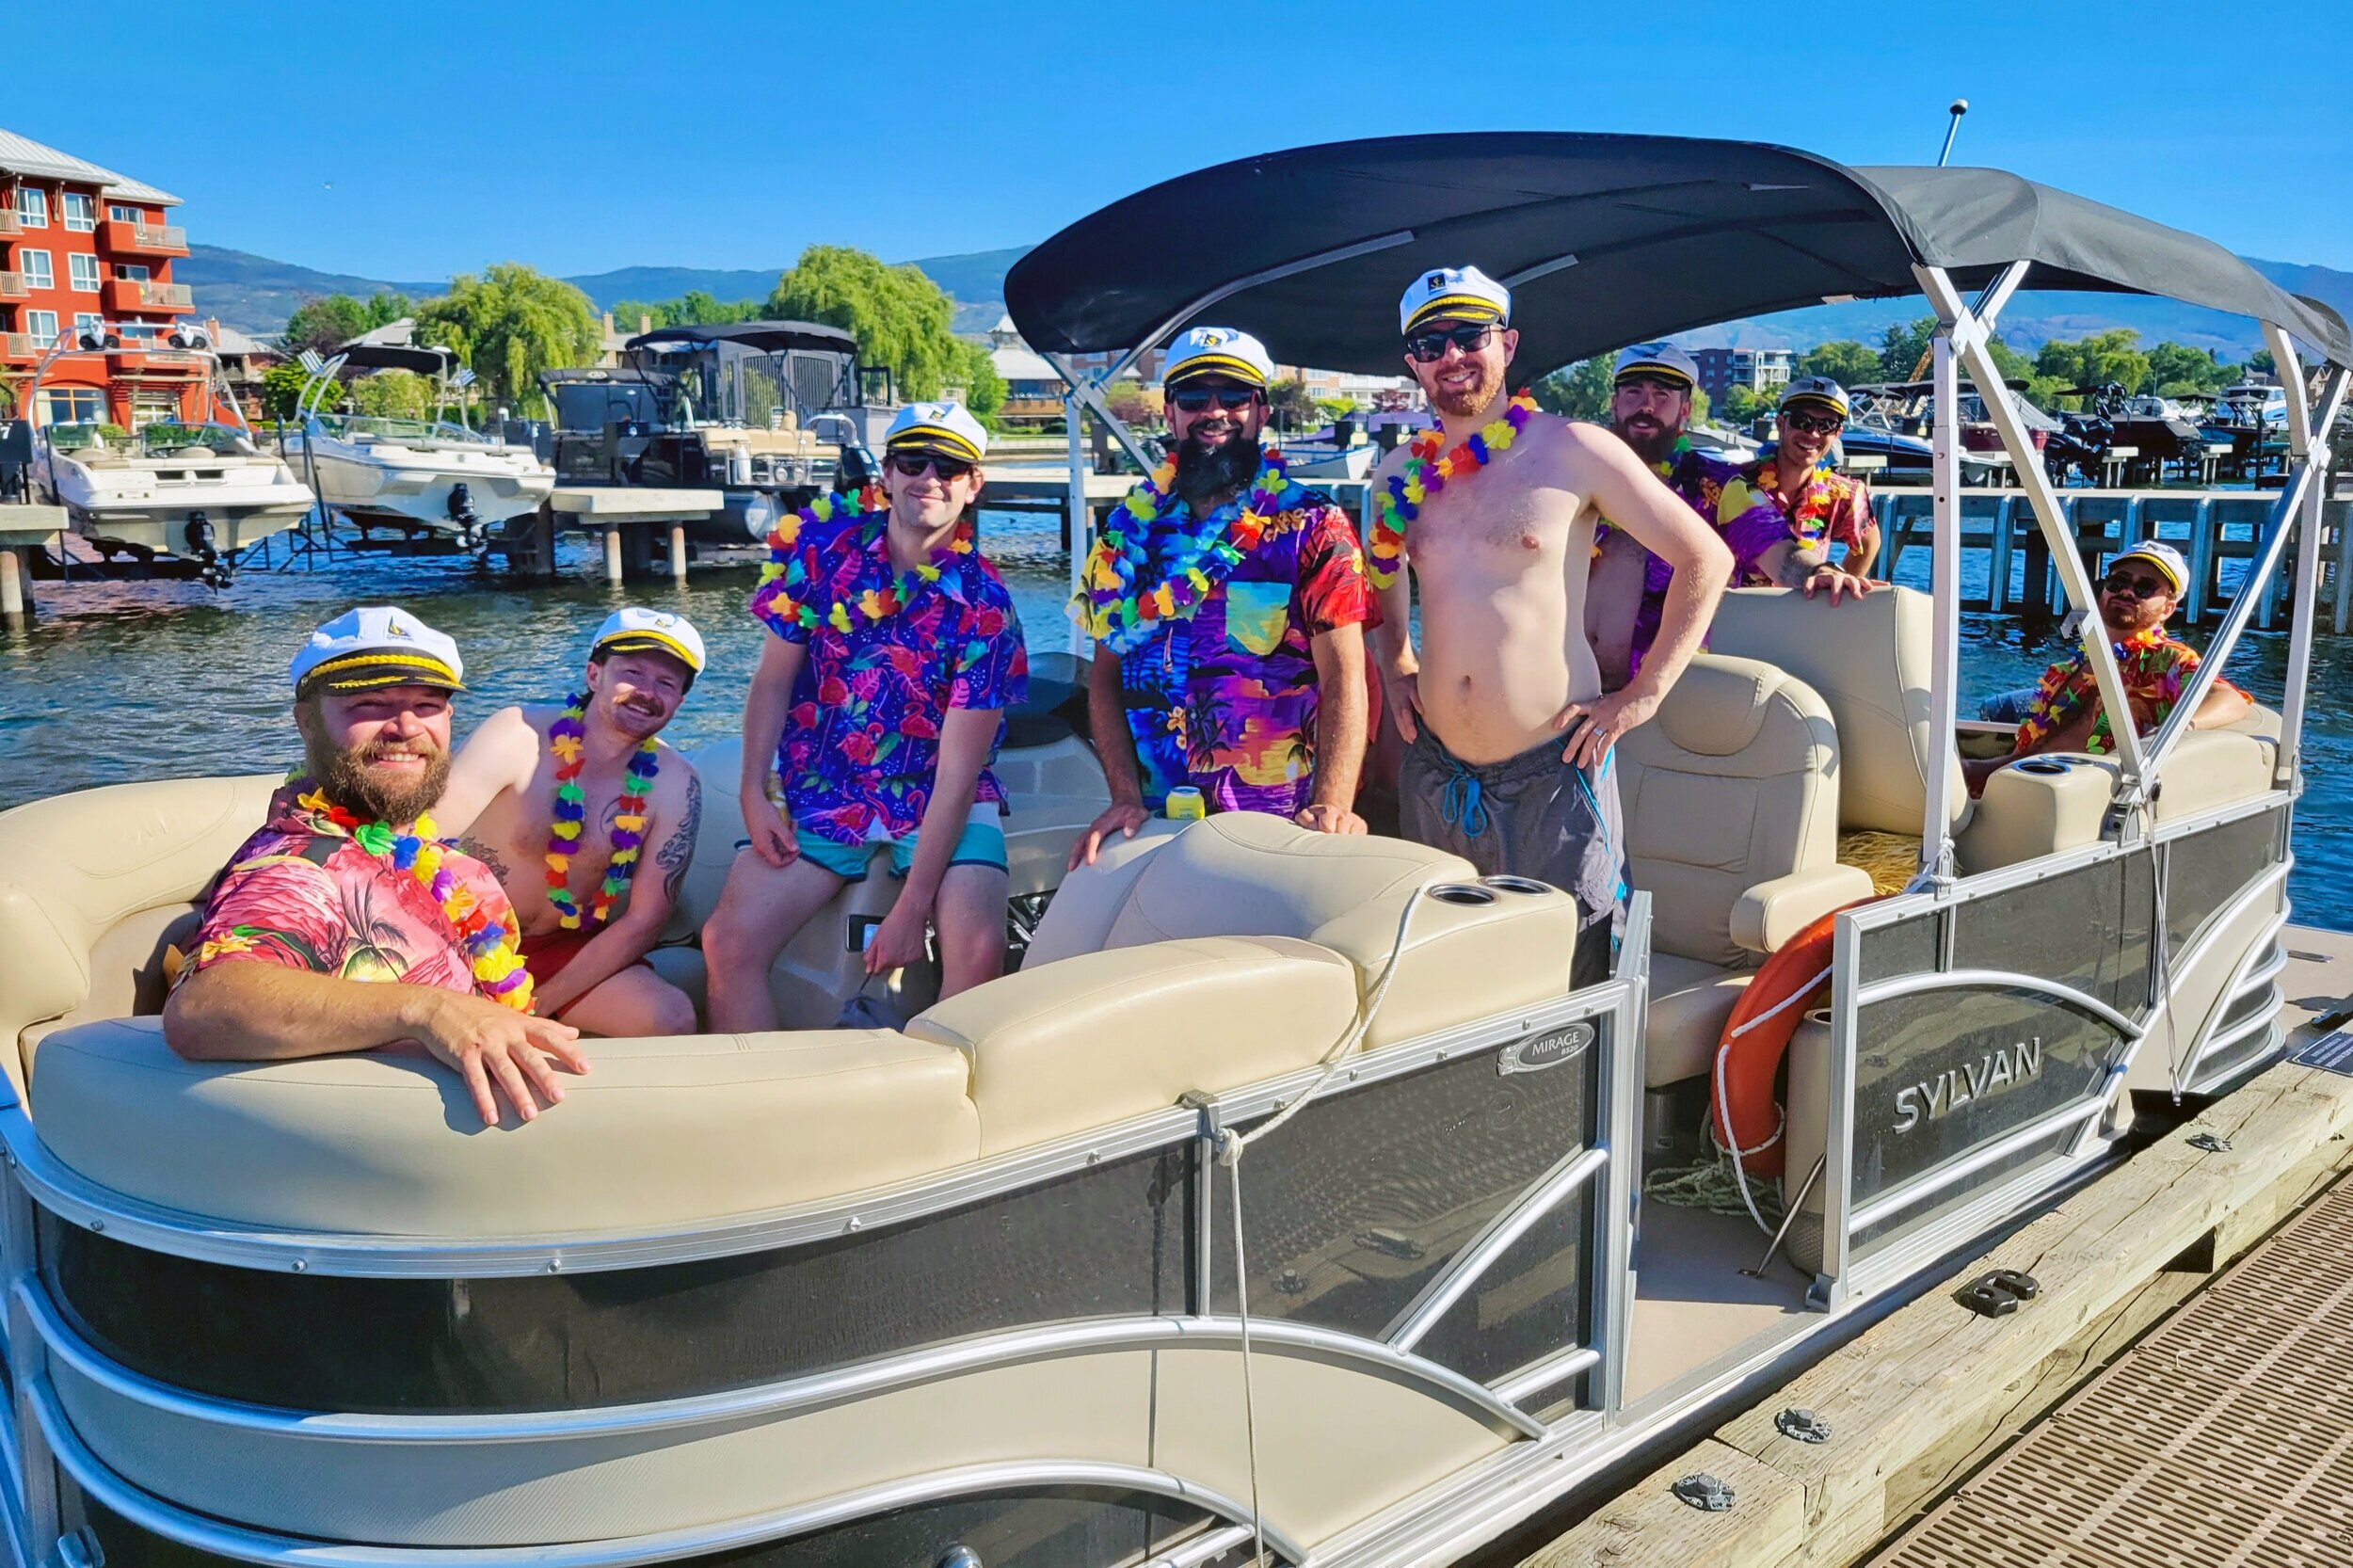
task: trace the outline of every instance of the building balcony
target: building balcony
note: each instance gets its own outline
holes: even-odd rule
[[[0,241],[19,239],[22,234],[21,221],[13,207],[0,209]]]
[[[24,332],[0,334],[0,360],[9,363],[29,362],[38,360],[42,350],[35,346],[33,336]]]
[[[188,255],[184,228],[110,219],[102,225],[102,237],[106,249],[116,253],[176,257]]]
[[[22,300],[29,297],[30,290],[22,273],[15,271],[0,271],[0,300]]]
[[[193,310],[191,291],[186,285],[138,280],[114,279],[104,283],[104,303],[107,313],[153,312],[185,313]]]

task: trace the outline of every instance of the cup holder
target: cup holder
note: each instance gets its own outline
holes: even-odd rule
[[[2072,764],[2064,760],[2046,758],[2033,758],[2012,764],[2016,771],[2041,776],[2055,776],[2064,775],[2072,771]]]
[[[1452,904],[1468,906],[1490,905],[1497,902],[1496,894],[1485,887],[1470,884],[1446,883],[1434,885],[1426,889],[1428,895],[1439,901]]]
[[[1513,894],[1541,896],[1556,891],[1549,885],[1529,878],[1507,874],[1481,877],[1481,886]]]

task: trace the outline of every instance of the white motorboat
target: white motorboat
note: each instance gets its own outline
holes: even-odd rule
[[[536,511],[554,488],[554,472],[531,448],[481,435],[462,422],[441,417],[453,395],[472,379],[470,370],[456,369],[447,349],[354,344],[328,360],[307,362],[312,376],[297,403],[297,426],[282,439],[284,456],[325,503],[365,530],[379,525],[453,536],[470,549],[484,546],[488,533],[510,519]],[[430,417],[394,418],[329,412],[323,407],[338,387],[337,372],[404,370],[427,377],[436,388]]]
[[[206,366],[209,408],[235,422],[155,422],[127,435],[92,424],[41,425],[37,431],[32,480],[39,496],[67,509],[74,530],[105,554],[127,552],[144,559],[171,555],[198,562],[207,582],[224,585],[245,552],[270,536],[297,525],[313,504],[313,496],[279,456],[259,445],[233,398],[219,382],[219,362],[203,332],[179,328],[167,340],[122,339],[112,329],[95,327],[61,336],[37,368],[27,404],[38,410],[40,383],[52,364],[66,357],[172,356]]]
[[[2353,334],[2198,240],[1991,169],[1850,169],[1786,148],[1680,138],[1482,133],[1311,147],[1174,179],[1049,238],[1010,273],[1006,297],[1026,339],[1068,353],[1160,342],[1211,298],[1244,322],[1286,312],[1301,356],[1348,370],[1394,360],[1393,281],[1463,259],[1462,233],[1519,290],[1525,359],[1561,364],[1686,325],[1918,287],[1939,315],[1933,594],[1897,587],[1837,606],[1781,589],[1736,590],[1658,714],[1618,744],[1634,902],[1604,982],[1572,986],[1577,912],[1564,893],[1395,839],[1323,837],[1249,812],[1152,825],[1065,875],[1067,849],[1104,802],[1074,664],[1013,723],[1003,760],[1017,967],[936,1004],[907,985],[898,1027],[835,1027],[864,979],[856,933],[891,899],[886,875],[847,886],[769,974],[786,1031],[593,1044],[594,1069],[531,1127],[478,1130],[454,1077],[399,1050],[255,1064],[179,1060],[153,1017],[208,880],[260,818],[274,777],[155,781],[35,802],[0,817],[0,1055],[18,1100],[0,1110],[0,1261],[8,1410],[0,1422],[0,1520],[14,1566],[248,1563],[291,1568],[619,1568],[649,1562],[1044,1568],[1449,1563],[1769,1386],[2113,1159],[2135,1105],[2224,1092],[2275,1059],[2314,595],[2298,594],[2281,705],[2229,730],[2186,726],[2297,536],[2317,551],[2316,440],[2345,406]],[[2288,377],[2309,342],[2327,370],[2239,593],[2171,721],[2107,754],[2031,757],[1965,793],[1958,759],[1959,373],[1998,376],[1986,342],[2001,301],[2036,274],[2060,288],[2179,289],[2259,318]],[[1691,1139],[1714,1096],[1787,1213],[1782,1228],[1641,1197],[1646,1150]],[[715,791],[655,967],[698,993],[697,925],[716,901],[744,828]],[[2092,587],[2018,408],[1988,408],[2074,603]],[[1910,837],[1909,883],[1877,896],[1839,834]],[[1199,240],[1152,275],[1135,276],[1135,233]],[[1743,1000],[1783,1041],[1761,1055],[1728,1021]],[[2115,654],[2096,632],[2084,653],[2116,694]],[[738,776],[726,744],[695,759],[710,779]]]

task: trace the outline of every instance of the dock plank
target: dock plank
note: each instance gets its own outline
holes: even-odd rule
[[[2283,1062],[2073,1195],[1967,1267],[2019,1267],[2042,1283],[2042,1296],[2009,1318],[1983,1320],[1960,1307],[1941,1286],[1898,1310],[1526,1560],[1529,1568],[1657,1560],[1822,1568],[1853,1562],[2005,1436],[2042,1412],[2083,1375],[2263,1235],[2353,1158],[2353,1080]],[[1671,1496],[1674,1479],[1703,1468],[1733,1480],[1740,1498],[1730,1512],[1704,1515]],[[1811,1409],[1833,1428],[1829,1442],[1810,1447],[1781,1436],[1772,1417],[1789,1405]],[[2219,1153],[2193,1148],[2186,1140],[2199,1131],[2215,1131],[2233,1144]]]

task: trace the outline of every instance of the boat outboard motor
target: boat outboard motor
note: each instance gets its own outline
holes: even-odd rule
[[[448,517],[459,525],[459,539],[462,547],[471,550],[484,549],[487,545],[487,530],[472,501],[469,487],[464,481],[452,484],[446,505]]]
[[[222,556],[216,548],[213,526],[202,512],[192,513],[184,529],[184,539],[186,550],[200,561],[201,580],[216,590],[228,587],[234,579],[234,563]]]
[[[873,456],[861,444],[844,444],[840,447],[832,488],[836,494],[853,494],[878,481],[879,470]]]

